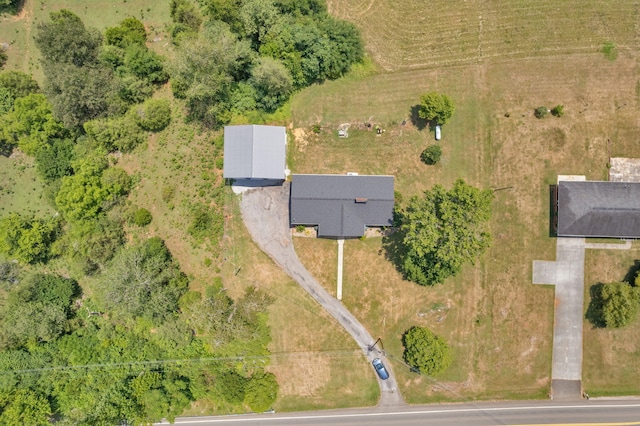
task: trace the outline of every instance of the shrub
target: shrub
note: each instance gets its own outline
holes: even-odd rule
[[[135,211],[133,218],[133,223],[138,226],[145,226],[152,222],[152,215],[148,210],[143,208],[140,208]]]
[[[551,111],[552,116],[561,117],[564,115],[563,106],[563,105],[558,104],[560,105],[556,105]]]
[[[545,117],[548,113],[549,111],[547,107],[545,106],[539,106],[534,110],[534,114],[536,118],[541,119]]]
[[[431,376],[443,371],[450,365],[452,360],[449,348],[445,341],[441,337],[436,335],[430,330],[423,327],[413,326],[404,333],[403,338],[403,344],[405,348],[403,356],[405,361],[413,367],[418,369],[422,373]]]
[[[171,122],[171,108],[167,99],[149,99],[141,105],[134,107],[134,114],[136,122],[142,129],[155,132],[163,129]]]
[[[430,165],[434,165],[440,160],[442,153],[441,147],[436,144],[427,147],[421,154],[421,160],[426,164]]]

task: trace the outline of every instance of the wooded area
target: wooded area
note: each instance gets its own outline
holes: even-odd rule
[[[339,77],[363,56],[362,42],[353,25],[330,17],[323,2],[313,0],[306,2],[252,0],[206,1],[195,4],[185,0],[171,0],[171,41],[175,54],[170,60],[147,48],[148,35],[143,22],[131,16],[102,32],[86,27],[81,18],[68,10],[56,10],[33,30],[45,81],[41,85],[21,71],[0,72],[0,151],[7,156],[15,150],[34,158],[37,173],[45,186],[43,201],[59,213],[51,218],[8,211],[0,220],[0,424],[48,424],[53,418],[75,424],[148,424],[165,418],[172,420],[195,400],[212,399],[221,412],[263,411],[272,407],[279,389],[274,375],[266,371],[269,337],[266,310],[273,298],[264,291],[251,286],[236,301],[228,296],[218,275],[202,289],[195,290],[160,237],[139,239],[129,231],[132,226],[146,227],[154,219],[150,211],[132,206],[127,200],[138,179],[117,166],[118,155],[144,148],[149,136],[166,128],[174,120],[189,120],[196,131],[214,131],[240,115],[275,111],[298,89],[312,83]],[[187,232],[198,243],[221,231],[221,199],[193,208]],[[155,95],[169,79],[175,99]],[[216,194],[222,194],[222,179],[215,180]]]

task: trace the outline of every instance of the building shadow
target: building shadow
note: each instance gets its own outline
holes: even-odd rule
[[[558,213],[558,205],[557,201],[558,187],[557,185],[550,185],[549,188],[549,237],[557,237]]]

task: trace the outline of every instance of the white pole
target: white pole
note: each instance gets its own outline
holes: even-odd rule
[[[342,287],[343,265],[343,252],[344,240],[339,238],[338,243],[338,255],[337,278],[337,299],[342,301]]]

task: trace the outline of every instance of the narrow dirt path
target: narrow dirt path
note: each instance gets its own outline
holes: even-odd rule
[[[375,349],[371,352],[368,347],[373,344],[375,340],[358,320],[336,299],[331,296],[315,279],[301,263],[294,250],[289,223],[289,182],[281,186],[275,186],[250,189],[242,194],[241,209],[243,219],[253,239],[263,251],[269,255],[282,269],[305,289],[353,338],[370,361],[377,357],[382,359],[390,374],[389,380],[378,380],[381,391],[381,397],[378,406],[396,406],[404,404],[389,362],[382,354]]]

